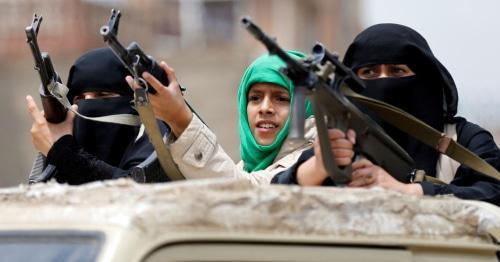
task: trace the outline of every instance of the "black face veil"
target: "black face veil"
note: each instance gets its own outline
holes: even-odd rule
[[[77,102],[79,112],[85,116],[95,117],[118,114],[138,114],[130,105],[130,102],[133,98],[133,92],[125,81],[128,71],[115,56],[109,48],[101,48],[92,50],[82,55],[71,68],[69,73],[68,84],[69,92],[67,96],[70,101],[76,96],[84,92],[97,92],[101,91],[112,92],[120,94],[120,97],[103,98],[93,99],[83,99]],[[137,127],[108,123],[104,123],[87,120],[76,116],[74,123],[74,136],[78,144],[87,152],[95,156],[101,160],[111,165],[118,166],[123,155],[128,146],[135,138],[138,131]]]
[[[360,67],[379,64],[407,64],[416,75],[399,78],[385,78],[365,81],[367,87],[363,95],[384,101],[402,109],[442,132],[445,123],[453,118],[457,110],[458,96],[455,84],[451,76],[444,66],[436,59],[426,41],[419,33],[408,27],[396,24],[379,24],[368,28],[359,34],[348,48],[343,62],[356,72]],[[414,159],[418,169],[424,169],[429,175],[434,175],[436,163],[439,155],[435,150],[421,143],[394,127],[380,120],[373,114],[369,113],[399,145],[409,153]]]

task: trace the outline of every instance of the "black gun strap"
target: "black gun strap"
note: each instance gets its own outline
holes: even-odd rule
[[[363,96],[353,91],[347,87],[343,87],[342,92],[348,97],[365,106],[374,112],[380,117],[395,127],[407,133],[423,143],[433,148],[455,160],[487,176],[500,180],[500,172],[493,167],[487,162],[452,139],[411,115],[398,108],[378,100]]]
[[[146,89],[139,88],[134,91],[134,102],[140,118],[145,128],[145,130],[158,156],[159,162],[165,173],[172,181],[181,180],[185,179],[175,163],[171,154],[163,140],[161,133],[159,128],[151,105],[148,100],[147,93]]]

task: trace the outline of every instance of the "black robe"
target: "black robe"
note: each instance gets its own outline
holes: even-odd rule
[[[53,175],[58,182],[63,183],[67,183],[73,185],[77,185],[89,182],[101,180],[114,179],[130,176],[130,170],[145,160],[150,154],[154,152],[154,148],[150,142],[148,137],[145,133],[135,141],[128,141],[129,145],[121,157],[118,165],[109,164],[94,155],[89,153],[78,144],[72,135],[66,135],[57,140],[47,154],[47,158],[46,162],[56,167]],[[158,121],[162,134],[168,133],[168,127]]]

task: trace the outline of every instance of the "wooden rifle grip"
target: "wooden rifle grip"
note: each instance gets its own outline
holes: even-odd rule
[[[56,124],[59,123],[63,122],[65,120],[67,111],[64,107],[55,97],[50,94],[45,94],[44,90],[43,92],[43,87],[41,87],[40,92],[40,96],[45,117],[48,122]]]

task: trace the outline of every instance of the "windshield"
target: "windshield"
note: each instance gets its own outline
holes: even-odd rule
[[[104,234],[99,232],[79,231],[0,231],[0,256],[3,261],[37,261],[41,262],[50,261],[96,261],[101,247],[104,242]]]

